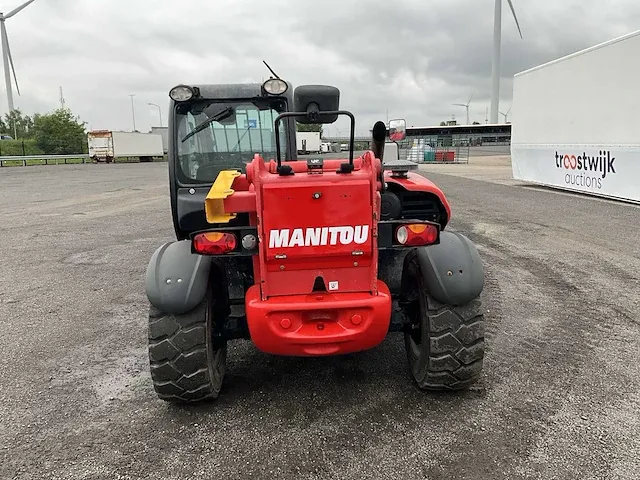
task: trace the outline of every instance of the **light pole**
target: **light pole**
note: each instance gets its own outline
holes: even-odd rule
[[[163,125],[162,118],[161,107],[158,105],[154,103],[148,103],[148,105],[157,107],[159,113],[160,123],[160,127],[164,126]]]
[[[133,129],[134,133],[136,131],[135,116],[134,102],[133,97],[136,95],[134,94],[129,94],[129,95],[131,98],[132,115],[133,121]]]

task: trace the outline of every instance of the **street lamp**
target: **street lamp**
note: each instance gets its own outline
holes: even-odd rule
[[[148,105],[157,107],[159,113],[160,123],[160,127],[164,126],[163,125],[162,118],[161,107],[158,105],[154,103],[150,103],[149,101]]]
[[[129,95],[131,98],[132,115],[133,121],[133,129],[134,133],[136,131],[135,116],[134,102],[133,97],[136,95],[134,94],[129,94]]]

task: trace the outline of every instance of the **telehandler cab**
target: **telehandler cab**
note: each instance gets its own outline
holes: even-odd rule
[[[402,140],[406,134],[405,121],[377,122],[372,129],[372,149],[354,159],[355,118],[350,112],[339,110],[339,91],[336,87],[309,85],[294,87],[277,77],[260,84],[177,86],[170,91],[169,175],[171,204],[176,240],[163,245],[154,252],[147,269],[146,290],[150,305],[148,334],[151,378],[158,397],[170,402],[195,402],[219,396],[226,368],[227,341],[245,338],[266,354],[293,356],[343,355],[377,347],[391,332],[403,333],[411,376],[423,390],[460,390],[476,382],[481,374],[484,352],[484,317],[480,298],[484,282],[483,267],[477,249],[463,234],[446,231],[452,209],[442,191],[425,177],[411,171],[418,165],[400,160],[383,163],[385,140],[392,130],[393,140]],[[333,124],[340,114],[349,117],[351,140],[348,159],[310,158],[298,161],[296,154],[296,123]]]

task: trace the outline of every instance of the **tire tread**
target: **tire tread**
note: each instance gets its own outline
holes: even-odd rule
[[[423,343],[428,344],[419,346],[420,354],[429,357],[419,363],[412,352],[410,334],[405,333],[405,344],[413,378],[419,388],[432,391],[453,391],[467,389],[479,380],[482,372],[485,349],[484,334],[484,315],[481,297],[476,298],[464,305],[455,306],[441,303],[431,296],[426,290],[417,260],[414,255],[408,262],[407,278],[410,284],[416,282],[418,295],[425,295],[427,335],[423,335]]]
[[[168,402],[197,402],[217,398],[224,375],[226,351],[226,346],[221,347],[219,351],[213,351],[212,367],[210,370],[207,349],[207,322],[206,317],[207,299],[191,311],[181,315],[166,314],[151,306],[149,313],[148,347],[152,382],[158,397]]]
[[[484,348],[484,318],[481,299],[476,299],[468,304],[461,306],[442,305],[427,294],[430,345],[429,354],[429,365],[427,374],[421,387],[430,390],[458,390],[465,389],[477,381],[481,374],[483,366]],[[432,366],[438,365],[439,369]],[[434,349],[434,343],[438,348]]]

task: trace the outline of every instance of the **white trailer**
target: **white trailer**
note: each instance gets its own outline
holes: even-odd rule
[[[321,144],[320,136],[320,132],[300,132],[296,132],[297,144],[297,150],[299,154],[318,153],[320,152],[320,142]]]
[[[637,60],[640,49],[640,31],[638,31],[517,74],[514,79],[511,150],[513,178],[538,184],[640,203],[640,88],[640,64]]]
[[[161,135],[163,143],[163,146],[164,154],[168,154],[168,127],[152,127],[151,129],[151,133],[154,134]]]
[[[104,130],[88,131],[88,139],[89,155],[94,161],[110,163],[118,158],[139,158],[140,162],[148,161],[152,161],[153,157],[162,157],[164,153],[162,136],[157,134],[134,132],[128,132]]]
[[[320,152],[323,153],[330,153],[332,150],[332,144],[328,142],[324,142],[320,144]]]

